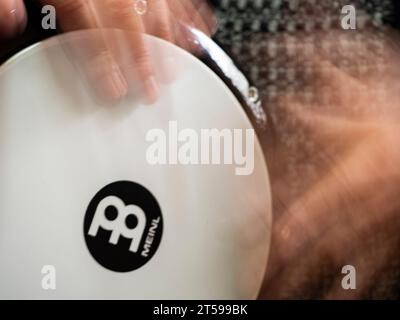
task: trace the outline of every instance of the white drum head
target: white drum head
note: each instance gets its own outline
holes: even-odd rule
[[[259,142],[255,140],[253,173],[249,175],[235,175],[236,164],[207,165],[185,164],[153,164],[148,162],[149,132],[166,132],[167,152],[176,139],[172,136],[176,127],[180,135],[185,128],[200,133],[202,129],[253,129],[235,96],[214,73],[193,56],[174,46],[156,38],[147,38],[153,53],[168,50],[179,63],[180,71],[173,83],[162,85],[159,100],[152,106],[145,105],[134,94],[115,106],[101,106],[96,103],[81,80],[79,73],[67,57],[58,39],[51,39],[25,50],[0,68],[0,298],[57,299],[245,299],[256,298],[264,275],[269,247],[271,216],[271,201],[267,169]]]

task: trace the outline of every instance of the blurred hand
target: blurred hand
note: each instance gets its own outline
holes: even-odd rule
[[[327,50],[318,49],[316,44],[313,53],[305,54],[301,34],[297,38],[298,51],[286,65],[296,65],[298,82],[294,91],[290,93],[283,90],[273,104],[268,104],[274,129],[275,139],[267,142],[267,159],[271,175],[274,206],[274,217],[271,254],[261,298],[386,298],[398,295],[400,279],[400,109],[400,50],[392,44],[400,42],[395,34],[386,34],[387,39],[371,31],[355,38],[355,33],[319,34],[319,43],[327,44]],[[344,290],[341,285],[342,267],[349,264],[357,270],[357,290]]]
[[[17,35],[23,32],[26,26],[27,21],[27,17],[25,8],[22,0],[0,0],[0,38],[9,38]]]
[[[57,22],[61,30],[65,32],[88,29],[99,29],[106,28],[121,29],[127,32],[126,43],[123,48],[130,51],[131,63],[139,74],[142,86],[149,103],[153,103],[157,96],[158,87],[150,57],[150,53],[143,36],[146,32],[176,44],[188,50],[196,50],[187,32],[181,29],[181,25],[197,28],[209,36],[213,31],[216,24],[212,13],[206,0],[93,0],[40,0],[41,5],[53,5],[57,13]],[[103,36],[88,37],[86,43],[82,43],[70,49],[73,58],[83,64],[86,76],[98,95],[105,100],[117,100],[127,94],[130,84],[126,76],[126,72],[120,65],[110,47],[114,45],[112,36],[104,32]],[[0,37],[11,37],[20,34],[26,26],[26,11],[22,0],[0,0]]]

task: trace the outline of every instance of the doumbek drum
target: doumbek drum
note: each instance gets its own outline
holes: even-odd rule
[[[265,159],[255,129],[263,120],[252,89],[221,50],[209,39],[198,33],[198,42],[224,74],[232,74],[231,81],[243,94],[241,102],[216,73],[193,55],[165,41],[152,37],[146,38],[161,85],[157,102],[146,106],[139,87],[116,105],[110,106],[98,102],[91,93],[81,75],[81,70],[71,59],[67,48],[82,42],[88,35],[82,31],[44,41],[21,52],[0,67],[0,299],[251,299],[257,296],[265,271],[270,241],[271,211],[270,187]],[[163,82],[161,52],[176,62],[174,78]]]

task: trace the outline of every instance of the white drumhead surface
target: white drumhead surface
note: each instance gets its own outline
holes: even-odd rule
[[[255,141],[254,172],[250,175],[235,175],[235,165],[152,165],[147,161],[146,153],[151,143],[145,139],[149,131],[158,127],[168,134],[171,121],[177,124],[179,130],[189,128],[199,132],[203,129],[253,129],[237,99],[212,71],[193,56],[174,46],[156,38],[148,38],[148,43],[153,53],[167,48],[179,64],[179,73],[171,84],[162,84],[159,99],[154,105],[148,106],[135,97],[128,97],[115,106],[102,106],[96,103],[81,80],[80,74],[67,57],[57,38],[48,40],[20,53],[0,68],[0,298],[57,299],[249,299],[257,296],[265,270],[269,247],[271,216],[271,200],[267,169],[260,145]],[[163,225],[161,241],[157,250],[149,261],[138,269],[128,272],[117,272],[106,268],[97,262],[89,250],[85,240],[84,221],[88,207],[94,197],[102,188],[116,181],[131,181],[145,187],[156,198],[162,213]],[[54,274],[56,282],[55,290],[50,284]]]

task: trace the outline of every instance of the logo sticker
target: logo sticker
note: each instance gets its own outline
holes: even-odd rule
[[[90,253],[99,264],[110,270],[118,272],[129,272],[138,269],[147,263],[155,254],[161,241],[163,228],[163,221],[160,207],[154,196],[144,187],[136,183],[127,181],[120,181],[108,185],[97,193],[88,206],[84,222],[84,234],[86,243]]]

